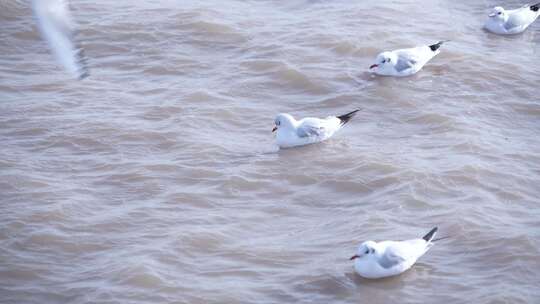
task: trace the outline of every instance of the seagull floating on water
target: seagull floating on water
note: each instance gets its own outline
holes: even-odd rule
[[[42,35],[48,43],[56,58],[67,71],[79,79],[83,79],[89,75],[86,58],[84,54],[84,50],[78,45],[75,39],[76,32],[75,25],[70,12],[67,1],[63,0],[33,0],[32,3],[33,10],[38,22]]]
[[[331,137],[337,131],[343,127],[359,110],[356,110],[340,116],[330,116],[324,119],[316,118],[305,118],[298,121],[289,114],[283,113],[278,115],[275,119],[275,126],[272,131],[273,132],[277,130],[276,140],[279,147],[281,148],[285,148],[310,144],[323,141]]]
[[[540,15],[540,3],[532,5],[526,5],[520,8],[512,10],[506,10],[499,6],[495,7],[489,15],[489,17],[484,26],[488,31],[498,34],[517,34],[526,30]]]
[[[416,47],[414,48],[400,49],[392,51],[386,51],[379,54],[376,59],[374,64],[370,66],[370,70],[379,75],[388,76],[408,76],[417,73],[429,61],[435,56],[440,53],[439,49],[443,43],[448,41],[439,41],[437,44]]]
[[[385,241],[381,242],[367,241],[362,243],[357,250],[357,254],[351,257],[350,260],[354,260],[354,267],[356,272],[361,276],[365,278],[374,279],[398,275],[406,271],[422,256],[428,251],[436,240],[433,239],[438,229],[436,226],[422,238],[414,239],[403,241]]]

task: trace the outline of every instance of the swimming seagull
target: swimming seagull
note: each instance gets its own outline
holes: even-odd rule
[[[272,131],[273,132],[277,130],[276,140],[279,147],[281,148],[285,148],[310,144],[320,142],[329,138],[352,118],[358,110],[353,111],[340,116],[330,116],[323,119],[317,118],[305,118],[298,121],[289,114],[283,113],[278,115],[275,119],[275,126]]]
[[[371,279],[383,278],[400,274],[407,270],[422,256],[430,249],[434,242],[444,238],[432,239],[439,228],[435,227],[422,238],[414,239],[403,241],[385,241],[381,242],[367,241],[362,243],[357,250],[357,254],[351,257],[350,260],[354,260],[354,266],[355,270],[360,276]]]
[[[540,3],[532,5],[526,5],[520,8],[512,10],[506,10],[500,6],[493,8],[492,12],[488,15],[489,17],[484,26],[485,29],[497,34],[517,34],[526,30],[530,24],[531,24],[540,16]]]
[[[448,41],[440,41],[434,45],[414,47],[416,48],[401,49],[392,51],[387,51],[380,53],[376,58],[375,63],[368,68],[378,75],[389,76],[407,76],[412,75],[421,70],[423,66],[435,56],[440,53],[439,49],[443,43]]]
[[[66,70],[80,80],[90,75],[87,66],[87,60],[84,54],[84,50],[78,45],[75,39],[76,32],[75,28],[76,26],[72,18],[67,1],[63,0],[33,0],[32,3],[33,10],[38,22],[38,25],[43,36],[48,43],[56,58]]]

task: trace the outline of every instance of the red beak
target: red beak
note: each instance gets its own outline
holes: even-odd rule
[[[353,260],[360,257],[359,255],[355,255],[351,257],[350,260]]]
[[[378,67],[378,64],[374,64],[370,66],[369,69],[374,69],[372,68]]]
[[[277,126],[274,126],[273,130],[272,128],[272,132],[275,132],[277,130]]]

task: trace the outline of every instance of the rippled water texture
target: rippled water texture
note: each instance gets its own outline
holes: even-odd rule
[[[70,1],[80,27],[79,36],[90,60],[91,76],[79,83],[60,70],[37,30],[27,1],[0,0],[0,303],[447,303],[538,303],[540,296],[540,94],[540,21],[521,35],[501,38],[480,29],[494,1],[236,1],[232,0],[140,1]],[[421,236],[436,224],[450,239],[439,242],[413,269],[398,277],[374,281],[357,278],[348,259],[362,240],[403,239]],[[271,131],[275,114],[286,111],[298,117],[342,114],[357,108],[363,109],[338,135],[323,144],[278,151]],[[404,79],[373,77],[366,71],[379,51],[435,42],[444,39],[452,40],[419,74]],[[519,1],[504,1],[509,8],[523,5]]]

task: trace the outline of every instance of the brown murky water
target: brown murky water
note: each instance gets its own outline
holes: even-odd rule
[[[511,38],[492,35],[480,30],[486,15],[496,1],[164,1],[71,1],[91,68],[91,76],[79,83],[60,70],[38,33],[27,1],[4,1],[0,1],[0,297],[1,303],[538,303],[540,297],[540,94],[540,21],[523,34]],[[413,269],[398,277],[370,282],[356,277],[349,258],[361,240],[401,239],[421,236],[435,225],[452,238],[438,243]],[[321,144],[278,152],[271,131],[275,114],[285,111],[297,116],[341,114],[359,107],[363,109],[335,138]],[[452,40],[424,70],[411,78],[373,78],[366,70],[379,51],[443,40]],[[508,7],[523,5],[517,1],[505,1]]]

